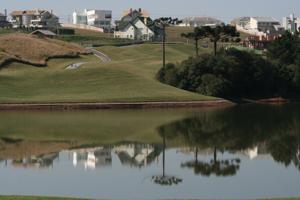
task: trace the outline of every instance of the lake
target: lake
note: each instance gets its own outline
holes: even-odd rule
[[[300,197],[300,104],[287,104],[282,106],[262,105],[242,105],[225,108],[124,110],[76,111],[54,112],[0,112],[0,195],[28,195],[74,197],[105,199],[240,199],[249,199],[283,197]]]

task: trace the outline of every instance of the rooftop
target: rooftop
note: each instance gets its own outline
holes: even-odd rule
[[[37,30],[35,31],[34,31],[30,34],[42,33],[43,35],[50,36],[55,36],[56,34],[48,30]]]
[[[251,17],[254,19],[258,21],[259,22],[277,22],[279,21],[272,17]]]
[[[47,12],[46,10],[36,9],[32,10],[17,10],[12,12],[11,15],[14,16],[26,14],[31,15],[39,15],[45,12]]]

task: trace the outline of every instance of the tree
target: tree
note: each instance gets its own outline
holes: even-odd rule
[[[231,37],[231,39],[239,37],[239,34],[234,26],[228,25],[226,25],[222,24],[224,25],[219,25],[215,27],[208,26],[204,26],[203,29],[205,33],[206,37],[210,38],[211,42],[213,42],[214,46],[214,54],[216,57],[217,53],[217,44],[220,40],[223,41],[229,40]],[[239,40],[234,40],[237,41]]]
[[[200,55],[199,54],[199,48],[198,46],[199,40],[205,38],[205,32],[203,28],[196,27],[194,30],[194,32],[184,33],[181,34],[181,36],[195,41],[195,44],[196,56]]]

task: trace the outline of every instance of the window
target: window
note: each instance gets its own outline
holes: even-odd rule
[[[111,19],[112,17],[112,15],[110,14],[105,14],[105,18],[107,19]]]

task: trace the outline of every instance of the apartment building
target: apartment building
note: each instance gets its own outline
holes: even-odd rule
[[[112,15],[112,11],[110,10],[90,10],[86,9],[82,12],[74,11],[73,14],[73,24],[78,25],[82,24],[83,25],[88,25],[97,27],[102,28],[105,30],[109,30],[111,29]]]

